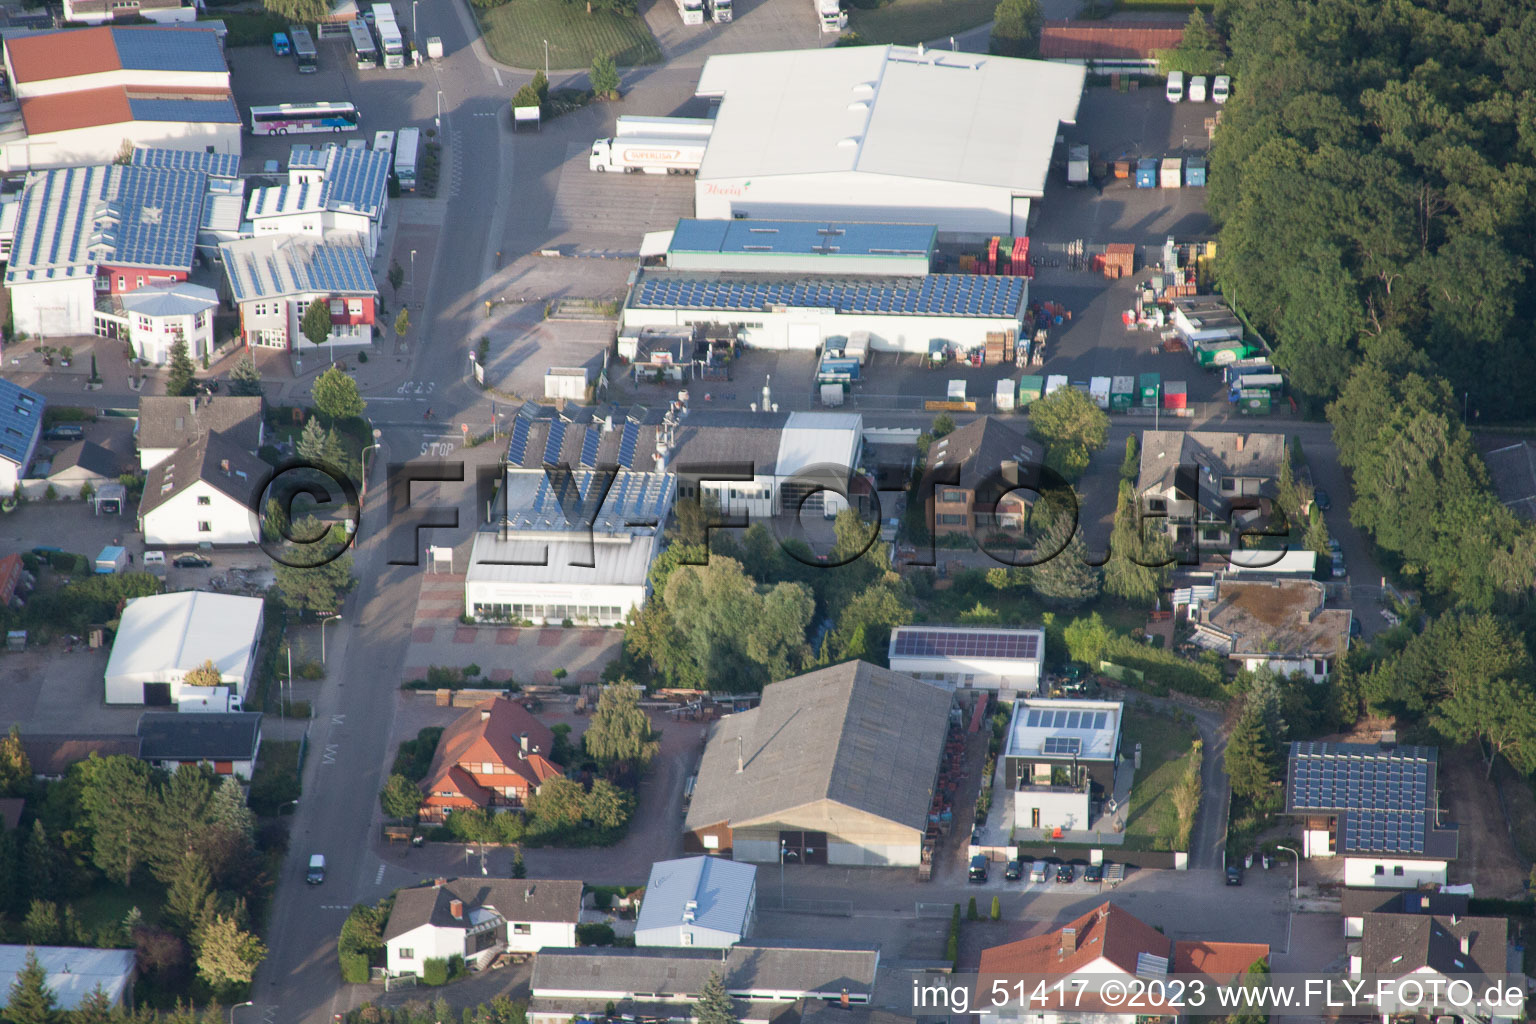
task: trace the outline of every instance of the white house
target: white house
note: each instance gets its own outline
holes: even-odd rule
[[[436,879],[432,884],[398,891],[383,938],[386,946],[386,969],[391,976],[421,975],[426,960],[462,956],[467,963],[482,967],[502,952],[537,952],[548,948],[575,948],[584,885],[579,881],[485,878]]]
[[[662,528],[672,505],[676,479],[669,473],[617,470],[611,480],[594,470],[573,470],[563,485],[545,472],[509,468],[505,477],[505,512],[500,521],[483,527],[475,536],[465,580],[465,614],[484,620],[523,620],[552,624],[566,621],[613,626],[643,604],[648,592],[648,568],[661,548]],[[567,510],[583,509],[574,521],[567,518]]]
[[[137,519],[147,546],[248,545],[260,542],[259,498],[272,473],[270,466],[215,433],[208,433],[153,467],[148,473]]]
[[[889,664],[892,670],[930,681],[941,682],[953,688],[989,690],[1005,701],[1039,693],[1044,653],[1044,631],[1039,629],[924,625],[898,627],[892,631],[889,643]]]
[[[146,712],[140,716],[137,731],[140,746],[139,757],[153,766],[173,772],[182,765],[207,765],[215,774],[232,776],[247,781],[251,779],[259,755],[263,714],[254,712],[204,713]]]
[[[387,184],[391,168],[391,154],[381,150],[353,148],[330,144],[303,162],[291,161],[287,184],[253,190],[245,214],[255,235],[305,235],[321,240],[334,236],[364,239],[369,256],[377,256],[380,224],[388,205]]]
[[[41,434],[46,402],[43,396],[0,377],[0,496],[9,497],[26,472],[36,453],[37,444]]]
[[[1013,797],[1016,828],[1080,830],[1091,828],[1091,805],[1096,794],[1102,800],[1114,793],[1123,715],[1122,701],[1070,700],[1024,698],[1015,703],[1004,752],[1005,781]]]
[[[197,12],[196,0],[64,0],[64,20],[71,23],[99,24],[116,20],[138,17],[160,24],[195,21]]]
[[[184,281],[160,281],[116,297],[111,309],[102,309],[99,302],[94,330],[100,336],[108,336],[107,320],[116,319],[118,329],[117,338],[128,340],[136,357],[162,367],[169,362],[171,348],[179,338],[187,343],[189,355],[195,360],[212,354],[215,342],[213,324],[219,297],[214,289]]]
[[[214,432],[247,454],[255,456],[265,442],[263,409],[265,401],[259,396],[202,396],[185,397],[161,396],[144,396],[139,399],[139,415],[136,426],[140,468],[146,472],[183,448]]]
[[[105,673],[105,701],[109,704],[171,705],[179,702],[185,689],[190,697],[206,696],[206,687],[186,687],[185,674],[211,660],[235,696],[245,697],[255,670],[255,652],[263,627],[263,601],[257,598],[198,591],[183,591],[132,599],[125,605]]]
[[[1380,1000],[1366,1009],[1386,1024],[1402,1015],[1422,1019],[1440,1019],[1447,1014],[1462,1020],[1509,1022],[1526,1019],[1522,1008],[1488,1000],[1488,993],[1506,988],[1506,976],[1520,973],[1519,954],[1510,949],[1508,920],[1501,917],[1481,917],[1366,913],[1358,952],[1350,955],[1350,973],[1353,977],[1396,981],[1382,992]],[[1373,980],[1370,991],[1377,991]]]
[[[1343,857],[1345,886],[1406,889],[1446,882],[1449,863],[1457,857],[1458,833],[1455,825],[1442,823],[1437,784],[1438,753],[1436,748],[1387,744],[1293,742],[1288,756],[1285,813],[1301,820],[1303,829],[1302,854],[1308,858]]]
[[[1344,924],[1343,934],[1346,939],[1358,939],[1362,937],[1365,917],[1370,914],[1402,914],[1450,916],[1466,916],[1469,910],[1470,894],[1457,892],[1383,889],[1373,888],[1346,888],[1341,895],[1341,914]]]
[[[751,933],[756,915],[756,866],[707,856],[699,856],[653,863],[635,927],[635,942],[638,947],[666,946],[725,948],[739,943]]]

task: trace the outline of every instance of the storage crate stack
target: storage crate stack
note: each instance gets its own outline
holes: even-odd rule
[[[1134,270],[1135,246],[1129,243],[1110,243],[1106,248],[1103,265],[1104,277],[1115,280],[1132,275]]]
[[[1015,358],[1015,332],[1011,330],[986,333],[985,343],[985,364],[994,365],[1013,362]]]
[[[1029,255],[1029,238],[1025,237],[1018,237],[1013,240],[1011,259],[1011,272],[1013,276],[1033,277],[1033,269]]]
[[[989,275],[997,275],[998,255],[1000,239],[997,235],[990,239],[983,261],[982,273]]]

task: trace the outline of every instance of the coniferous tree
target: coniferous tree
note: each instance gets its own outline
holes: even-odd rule
[[[57,1007],[54,993],[47,985],[47,973],[38,960],[35,950],[28,949],[24,966],[18,974],[10,989],[8,1001],[4,1011],[6,1024],[60,1024],[62,1017]]]
[[[698,1001],[694,1004],[693,1013],[695,1024],[739,1024],[732,1002],[725,988],[723,980],[719,972],[711,972]]]
[[[195,393],[195,367],[190,357],[188,347],[184,338],[178,336],[171,346],[166,388],[167,396],[184,397]]]

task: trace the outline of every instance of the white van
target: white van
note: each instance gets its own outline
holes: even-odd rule
[[[1218,104],[1224,104],[1230,96],[1230,77],[1226,75],[1216,75],[1212,83],[1212,100]]]
[[[1181,72],[1175,71],[1168,74],[1166,89],[1166,97],[1169,103],[1180,103],[1184,97],[1185,75]]]
[[[319,884],[324,881],[326,868],[326,860],[323,854],[313,854],[309,860],[306,878],[308,884]]]
[[[144,551],[142,559],[144,567],[151,571],[164,571],[166,564],[166,557],[164,552],[156,550],[154,551]]]
[[[1189,82],[1189,98],[1191,102],[1202,103],[1206,101],[1207,93],[1207,78],[1204,76],[1193,76]]]

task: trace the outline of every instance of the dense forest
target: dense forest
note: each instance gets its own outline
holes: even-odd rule
[[[1457,412],[1486,421],[1536,418],[1536,391],[1522,384],[1536,377],[1536,289],[1529,285],[1536,249],[1536,5],[1486,0],[1220,0],[1216,27],[1226,35],[1235,87],[1211,151],[1210,205],[1221,226],[1217,266],[1224,291],[1270,339],[1296,390],[1320,402],[1336,398],[1359,363],[1382,345],[1421,353],[1433,372],[1447,379]]]

